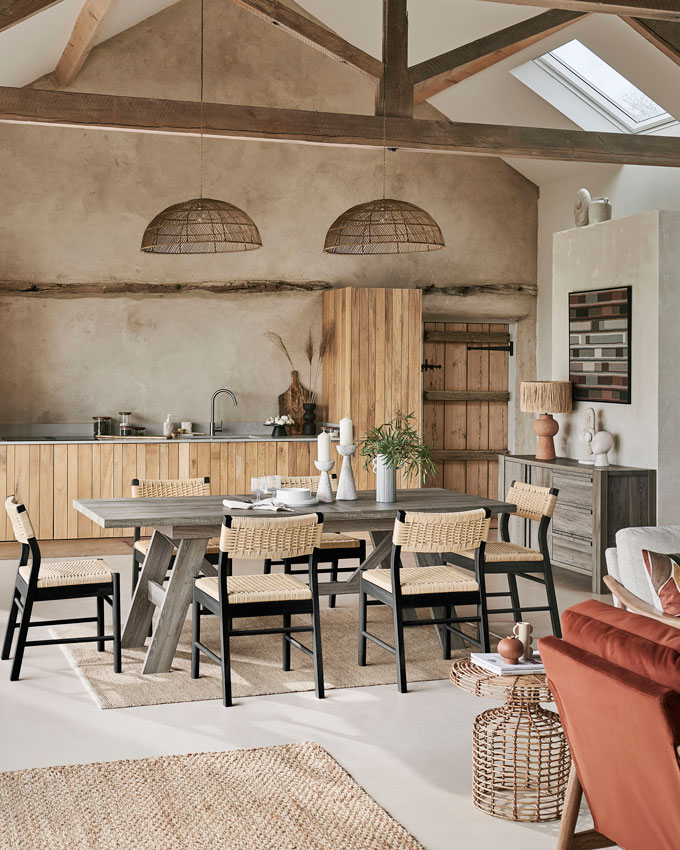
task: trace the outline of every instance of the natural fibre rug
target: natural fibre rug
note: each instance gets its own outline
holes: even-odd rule
[[[370,797],[319,744],[308,742],[271,747],[22,770],[0,774],[0,849],[81,850],[246,850],[423,850],[422,845]]]
[[[146,649],[123,649],[123,673],[113,673],[111,643],[106,644],[107,650],[99,654],[94,643],[71,644],[63,647],[100,708],[119,708],[216,699],[221,698],[220,668],[206,656],[201,656],[200,679],[190,679],[191,625],[188,619],[184,626],[171,671],[163,674],[141,674]],[[314,690],[312,659],[293,647],[291,651],[291,672],[281,670],[281,637],[274,635],[232,638],[231,649],[233,697],[240,697]],[[367,667],[357,666],[358,607],[321,610],[324,678],[328,689],[396,683],[395,656],[368,641]],[[409,682],[429,681],[448,678],[451,662],[443,659],[434,627],[423,626],[405,629],[407,672]],[[368,610],[368,630],[392,645],[394,641],[391,611],[381,606],[370,606]],[[219,625],[216,617],[202,617],[202,642],[219,654]],[[93,633],[90,626],[54,628],[55,634],[77,636]],[[239,627],[269,626],[280,623],[280,617],[239,621]],[[293,617],[293,623],[309,624],[310,617]],[[454,651],[452,658],[464,657],[469,651]],[[310,633],[301,636],[303,642],[311,646]]]

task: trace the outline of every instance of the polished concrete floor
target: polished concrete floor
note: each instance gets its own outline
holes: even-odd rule
[[[419,839],[427,850],[479,850],[486,847],[513,850],[554,850],[559,824],[519,824],[493,818],[476,810],[471,801],[471,729],[475,715],[494,704],[459,691],[446,681],[413,684],[408,695],[399,695],[393,685],[331,691],[322,702],[309,693],[253,697],[241,700],[232,709],[224,709],[219,701],[200,702],[104,711],[96,707],[60,647],[36,647],[27,649],[20,682],[9,683],[9,662],[0,662],[0,770],[259,746],[314,740],[324,746],[374,798]],[[561,610],[590,596],[589,583],[581,577],[557,569],[558,596]],[[0,560],[0,625],[4,631],[16,562]],[[125,600],[129,597],[129,556],[109,553],[105,559],[122,574]],[[82,615],[82,603],[70,603],[58,607],[59,615]],[[532,618],[538,635],[548,633],[547,619],[539,614]],[[492,620],[493,631],[505,635],[511,624],[497,617]],[[38,608],[38,614],[47,619],[58,612],[54,602]],[[528,600],[539,599],[540,586],[525,582]],[[81,544],[79,553],[71,545],[71,556],[83,556],[87,544]],[[354,597],[342,597],[342,604],[357,604]],[[67,552],[46,552],[46,556],[65,557]],[[94,540],[87,553],[94,554],[99,546]],[[125,551],[122,541],[114,551]]]

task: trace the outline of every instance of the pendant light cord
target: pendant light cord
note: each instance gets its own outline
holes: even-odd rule
[[[384,55],[383,78],[382,82],[383,142],[383,184],[382,199],[386,200],[386,154],[387,150],[386,143],[386,87],[385,74],[388,62],[388,50],[383,48]],[[386,41],[388,37],[389,9],[389,0],[383,0],[384,16],[383,15],[384,25],[384,40]]]
[[[199,198],[203,199],[203,126],[204,128],[203,117],[204,85],[204,10],[205,0],[201,0],[201,18],[200,27],[201,31],[200,50],[200,166],[199,170],[200,190]]]

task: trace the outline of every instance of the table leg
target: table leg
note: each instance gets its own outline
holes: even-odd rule
[[[130,610],[122,637],[122,647],[126,648],[144,646],[151,623],[155,607],[148,597],[148,590],[149,582],[153,581],[162,585],[171,560],[175,545],[173,541],[157,530],[153,533],[134,594]]]
[[[382,541],[377,545],[366,559],[346,580],[323,582],[319,584],[319,594],[322,596],[355,593],[359,593],[359,582],[360,574],[363,570],[376,568],[388,558],[391,547],[391,532],[382,532],[386,535]]]
[[[430,566],[439,565],[443,563],[442,555],[437,553],[415,553],[416,562],[418,566]],[[458,635],[451,633],[451,648],[455,650],[458,649],[465,649],[466,644]],[[446,616],[446,610],[444,607],[430,608],[433,618],[441,618]],[[435,626],[440,644],[444,649],[445,637],[445,626]],[[452,616],[457,616],[455,606],[452,609]]]
[[[201,572],[204,558],[209,539],[189,538],[181,540],[156,627],[147,653],[142,672],[147,673],[169,672],[181,633],[192,598],[194,577]]]

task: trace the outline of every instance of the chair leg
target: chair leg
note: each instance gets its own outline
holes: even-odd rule
[[[331,571],[331,581],[338,581],[338,559],[336,558],[332,560]],[[329,608],[336,608],[336,595],[334,594],[329,596]]]
[[[192,645],[191,668],[191,679],[198,679],[200,674],[200,651],[197,645],[200,640],[201,619],[200,616],[200,604],[194,599],[192,605]]]
[[[22,663],[33,604],[33,600],[29,590],[24,602],[24,608],[22,614],[14,659],[10,675],[10,681],[15,681],[19,679]]]
[[[291,645],[288,639],[288,635],[283,633],[282,640],[282,669],[286,672],[290,671],[291,665]],[[290,628],[291,624],[291,614],[283,614],[283,628]]]
[[[366,666],[366,653],[367,639],[363,633],[367,627],[367,594],[360,590],[359,599],[359,624],[358,647],[358,666],[362,667]]]
[[[229,633],[231,630],[231,619],[220,617],[220,624],[221,654],[222,681],[223,697],[223,704],[226,708],[232,705],[231,672],[230,657]]]
[[[562,635],[559,612],[553,577],[552,568],[550,561],[547,557],[544,562],[544,575],[547,599],[550,610],[550,615],[553,635],[561,639]]]
[[[313,656],[314,668],[315,688],[316,698],[323,699],[325,695],[322,653],[322,647],[319,606],[318,594],[313,600],[313,610],[312,614],[313,632],[313,646],[314,652]]]
[[[19,611],[18,603],[20,598],[19,590],[15,586],[10,608],[9,617],[5,634],[1,659],[6,660],[10,658],[11,650],[16,626],[17,618]]]
[[[121,633],[120,589],[120,573],[113,573],[112,610],[113,635],[114,673],[122,673]]]
[[[570,850],[575,836],[576,825],[578,819],[582,795],[582,789],[574,764],[572,763],[566,792],[563,811],[561,821],[561,826],[558,841],[557,850]]]
[[[270,574],[271,574],[271,559],[265,559],[264,562],[264,567],[263,571],[265,575]]]
[[[507,576],[512,608],[513,608],[513,618],[516,623],[522,621],[522,614],[518,588],[517,578],[514,574],[508,573]]]
[[[97,641],[97,652],[104,652],[105,648],[105,642],[103,639],[105,632],[104,605],[104,599],[101,595],[96,597],[97,615],[97,634],[101,639]]]
[[[480,588],[480,599],[478,604],[479,630],[479,638],[481,645],[481,650],[484,654],[490,652],[489,622],[488,617],[488,611],[485,588],[484,582]]]
[[[396,605],[393,609],[396,657],[397,667],[398,689],[400,693],[407,693],[407,688],[406,668],[405,659],[405,648],[402,610]]]
[[[444,660],[450,660],[451,656],[451,632],[445,625],[443,634],[444,640],[442,651]],[[450,619],[452,615],[452,606],[445,606],[445,618]]]
[[[284,574],[290,574],[291,572],[291,562],[288,558],[283,561],[283,570]]]

